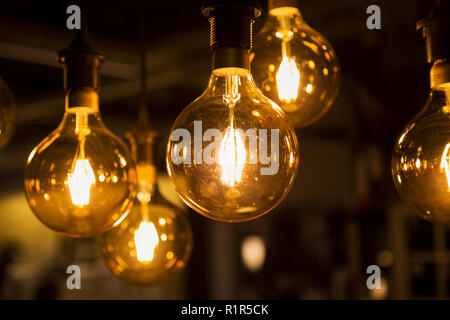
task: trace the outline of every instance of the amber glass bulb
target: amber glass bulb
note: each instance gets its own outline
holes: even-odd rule
[[[16,108],[15,101],[13,95],[11,91],[4,81],[0,77],[0,148],[6,145],[10,140],[13,134],[15,126],[16,116]]]
[[[400,135],[394,148],[392,160],[392,174],[395,185],[402,199],[424,219],[441,224],[450,225],[450,81],[433,86],[426,107],[409,122]]]
[[[138,190],[135,202],[127,217],[116,227],[102,235],[100,243],[102,256],[107,267],[115,276],[127,283],[139,285],[153,285],[163,283],[172,279],[183,270],[189,260],[193,246],[193,237],[189,222],[183,213],[175,206],[161,196],[158,190],[156,177],[157,171],[149,157],[139,160],[139,155],[145,155],[145,150],[150,142],[144,143],[136,149],[135,138],[131,135],[132,151],[137,149],[138,161],[137,167],[138,177]]]
[[[69,90],[66,96],[66,110],[61,124],[31,151],[25,169],[25,190],[29,206],[40,221],[52,230],[64,235],[74,237],[85,237],[97,235],[110,229],[126,214],[134,199],[136,178],[135,164],[126,146],[105,127],[101,119],[98,107],[98,93],[91,88],[86,87],[75,90]]]
[[[329,109],[337,97],[339,86],[339,64],[335,53],[332,47],[322,35],[312,28],[304,21],[300,12],[296,7],[285,6],[273,8],[269,12],[267,20],[261,31],[255,36],[253,49],[254,55],[251,65],[251,70],[257,85],[265,95],[277,103],[285,112],[296,128],[309,125],[321,118]]]
[[[177,191],[186,204],[204,216],[221,221],[236,222],[254,219],[270,211],[280,203],[289,191],[294,181],[298,165],[298,142],[292,125],[282,110],[258,90],[248,69],[231,67],[213,70],[207,89],[179,115],[173,125],[168,144],[166,160],[169,175]]]

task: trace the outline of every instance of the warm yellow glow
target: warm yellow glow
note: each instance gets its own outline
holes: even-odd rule
[[[152,222],[147,222],[143,221],[135,232],[134,235],[134,240],[136,248],[137,255],[137,259],[142,262],[145,261],[152,261],[154,257],[155,249],[159,242],[159,238],[155,226]]]
[[[227,185],[231,187],[240,182],[241,180],[242,169],[243,169],[246,159],[246,151],[243,138],[239,131],[229,126],[223,138],[220,149],[219,159],[219,163],[221,167],[222,171],[221,180]]]
[[[444,149],[442,156],[440,165],[445,171],[446,176],[449,190],[450,192],[450,176],[449,159],[449,154],[450,143],[447,143]]]
[[[407,133],[407,131],[401,135],[398,142],[399,146],[403,141],[403,140]]]
[[[298,91],[300,80],[300,74],[295,62],[293,58],[289,58],[288,56],[284,56],[281,63],[277,73],[276,77],[278,92],[279,99],[284,102],[289,103],[296,100],[298,96]]]
[[[265,261],[266,253],[266,247],[264,241],[261,237],[257,236],[249,236],[244,239],[241,245],[241,256],[245,266],[251,271],[258,271],[263,265]]]
[[[85,205],[89,204],[90,198],[90,191],[91,185],[95,184],[95,176],[91,166],[87,159],[77,159],[75,163],[74,169],[68,175],[67,183],[68,183],[72,201],[73,204],[81,207]]]
[[[415,164],[417,169],[419,169],[421,167],[421,163],[420,159],[417,159]]]

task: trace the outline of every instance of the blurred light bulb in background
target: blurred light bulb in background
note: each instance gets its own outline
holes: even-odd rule
[[[251,272],[255,272],[261,269],[264,264],[266,255],[266,246],[263,239],[258,236],[248,236],[242,241],[241,246],[241,254],[242,260],[246,268]]]
[[[64,235],[74,237],[86,237],[100,234],[110,229],[125,215],[132,204],[135,194],[136,175],[134,162],[126,146],[105,127],[99,113],[97,88],[98,70],[102,56],[93,51],[78,37],[67,50],[61,52],[61,61],[65,69],[66,110],[61,124],[31,151],[25,169],[25,190],[29,206],[39,220],[52,230]]]
[[[4,147],[10,140],[14,132],[15,125],[16,121],[16,106],[14,97],[11,91],[5,82],[0,78],[0,148]]]
[[[269,0],[269,11],[267,20],[261,31],[255,37],[253,52],[254,56],[251,65],[251,70],[257,85],[265,95],[277,103],[286,113],[288,117],[293,123],[295,127],[301,127],[309,125],[321,118],[329,109],[337,97],[339,86],[339,65],[335,52],[327,40],[304,21],[298,8],[296,0]]]
[[[380,280],[380,288],[374,288],[370,290],[369,289],[369,293],[370,299],[375,300],[384,300],[388,298],[389,292],[389,284],[388,280],[384,277],[381,277]]]
[[[213,51],[213,70],[207,87],[203,94],[183,110],[174,123],[169,138],[166,159],[168,173],[179,195],[188,206],[206,217],[221,221],[238,222],[256,218],[270,211],[282,201],[292,186],[296,175],[298,164],[298,143],[293,126],[279,106],[267,98],[257,89],[249,69],[249,50],[251,46],[251,25],[260,11],[247,1],[212,1],[212,5],[204,7],[203,12],[209,19],[211,26],[211,47]]]
[[[116,227],[101,236],[100,246],[104,262],[109,270],[122,281],[132,284],[141,285],[153,285],[163,283],[172,279],[184,269],[190,257],[193,246],[193,239],[191,227],[183,212],[160,195],[156,179],[157,173],[152,160],[154,133],[141,131],[128,135],[132,147],[132,151],[137,159],[138,187],[136,200],[127,217]]]

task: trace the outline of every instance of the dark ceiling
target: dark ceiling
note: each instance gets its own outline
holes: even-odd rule
[[[351,91],[352,84],[365,87],[381,108],[377,111],[361,106],[359,122],[386,121],[394,129],[380,133],[388,145],[405,121],[417,111],[426,96],[427,72],[425,65],[423,40],[415,30],[415,22],[429,11],[431,4],[426,1],[376,1],[382,9],[382,30],[369,31],[365,26],[367,6],[373,2],[364,1],[300,0],[300,9],[306,21],[327,37],[334,47],[340,60],[343,77],[343,89],[336,105],[346,104],[345,91]],[[17,181],[14,177],[21,173],[27,155],[34,145],[58,125],[64,111],[61,69],[55,58],[57,51],[67,46],[73,37],[73,32],[66,29],[66,8],[74,1],[31,1],[21,0],[0,2],[0,75],[11,88],[17,100],[19,119],[16,135],[0,156],[0,177]],[[166,135],[173,121],[184,107],[202,92],[207,82],[210,69],[208,21],[200,13],[201,1],[145,1],[145,12],[148,55],[148,102],[154,124]],[[97,1],[87,1],[86,14],[90,32],[97,48],[104,51],[108,60],[102,67],[101,110],[106,124],[112,131],[121,136],[131,128],[137,112],[139,98],[139,50],[138,1]],[[345,118],[348,111],[334,110],[315,125],[302,131],[304,135],[344,130],[345,124],[338,119]],[[253,29],[257,32],[266,18],[265,10]],[[265,1],[261,1],[262,7],[266,7]],[[368,136],[376,134],[369,130]]]

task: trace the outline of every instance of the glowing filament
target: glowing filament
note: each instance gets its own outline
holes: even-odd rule
[[[152,261],[154,257],[155,249],[159,242],[159,238],[155,226],[152,222],[147,222],[143,221],[135,232],[134,235],[134,239],[137,255],[137,259],[142,262],[147,261]]]
[[[450,192],[450,172],[449,157],[448,152],[449,154],[450,143],[447,143],[444,149],[441,160],[440,167],[444,169],[445,171],[446,176],[449,190]]]
[[[68,175],[68,183],[72,201],[73,204],[81,207],[85,205],[89,204],[90,195],[90,191],[91,185],[95,183],[95,176],[91,166],[87,159],[77,159],[75,163],[74,169]]]
[[[240,182],[241,178],[242,170],[244,166],[246,158],[246,151],[243,138],[239,131],[233,128],[234,127],[229,127],[226,132],[224,136],[221,144],[219,158],[219,162],[221,166],[222,171],[221,180],[227,185],[231,187]]]
[[[295,102],[298,96],[298,90],[300,82],[300,74],[294,59],[290,57],[290,54],[288,54],[289,49],[289,42],[282,41],[282,60],[276,75],[277,86],[278,90],[278,96],[281,101],[286,103]]]
[[[76,113],[76,125],[75,132],[78,136],[79,144],[72,164],[72,168],[68,175],[67,183],[69,186],[72,202],[76,206],[82,207],[89,204],[90,200],[90,188],[96,181],[94,173],[90,163],[85,156],[85,142],[86,136],[90,134],[90,131],[88,127],[88,114],[81,111]]]

